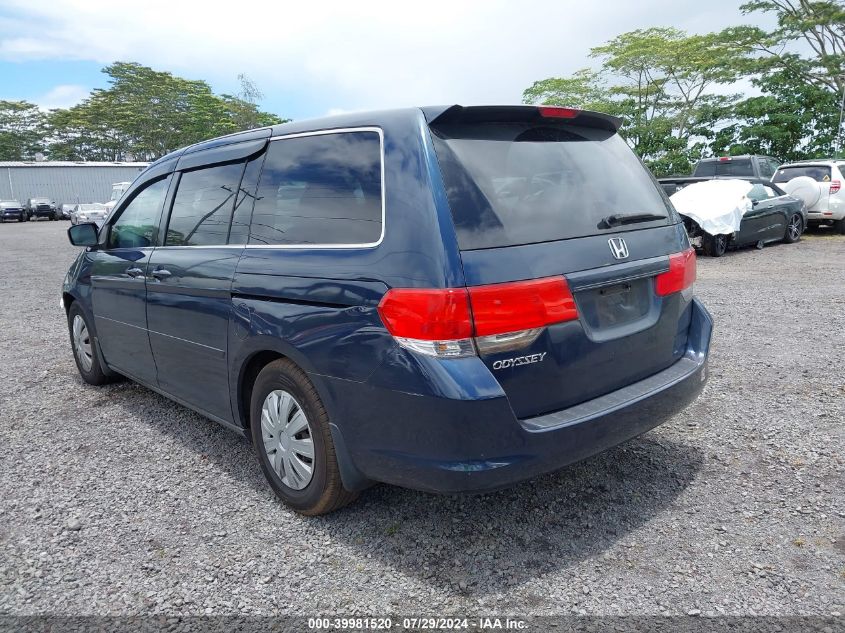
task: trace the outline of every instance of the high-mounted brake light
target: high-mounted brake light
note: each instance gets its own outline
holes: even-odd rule
[[[538,109],[542,117],[547,118],[560,118],[571,119],[577,117],[580,112],[578,109],[554,106],[539,106]]]
[[[719,162],[728,162],[732,160],[732,158],[728,156],[723,156],[718,158]]]
[[[841,181],[839,180],[833,180],[830,182],[829,193],[832,193],[830,194],[837,193],[841,188]]]
[[[536,339],[547,325],[577,319],[578,314],[574,299],[564,278],[561,276],[541,279],[488,285],[457,289],[392,289],[385,294],[377,309],[387,329],[400,345],[425,354],[443,357],[457,357],[475,355],[476,346],[482,353],[507,350],[525,346]]]
[[[657,295],[664,296],[682,291],[692,286],[696,278],[696,257],[694,249],[689,249],[669,256],[669,271],[657,275],[655,279],[655,291]]]

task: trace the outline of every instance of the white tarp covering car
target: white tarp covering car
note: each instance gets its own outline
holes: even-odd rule
[[[753,206],[752,201],[748,196],[753,187],[750,182],[741,180],[710,180],[689,185],[673,194],[670,199],[677,211],[681,214],[690,218],[698,224],[702,230],[711,235],[730,235],[738,232],[743,217]]]

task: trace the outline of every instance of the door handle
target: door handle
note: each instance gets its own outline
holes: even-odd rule
[[[157,269],[152,272],[152,276],[157,279],[161,280],[171,276],[171,272],[165,269]]]
[[[130,267],[125,270],[127,275],[133,278],[136,278],[144,274],[144,270],[140,268],[136,267]]]

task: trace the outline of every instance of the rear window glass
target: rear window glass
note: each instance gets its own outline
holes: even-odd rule
[[[700,161],[695,170],[693,175],[705,177],[718,176],[741,176],[750,177],[755,175],[752,165],[751,159],[744,159],[716,160],[710,160]]]
[[[433,137],[461,250],[492,248],[558,240],[604,233],[603,219],[616,214],[655,214],[658,219],[618,226],[614,230],[631,230],[666,224],[673,220],[670,208],[652,176],[618,135],[607,130],[571,125],[516,123],[457,123],[432,126]]]
[[[831,179],[831,168],[828,166],[814,165],[803,165],[799,166],[792,166],[780,168],[775,174],[772,180],[776,183],[783,183],[795,178],[803,176],[812,178],[818,182],[829,182]]]

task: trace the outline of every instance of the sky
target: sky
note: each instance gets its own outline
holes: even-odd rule
[[[114,61],[133,61],[189,79],[205,79],[217,93],[238,93],[238,73],[247,74],[265,95],[259,107],[287,118],[304,119],[337,112],[417,105],[519,103],[524,89],[545,77],[566,75],[593,64],[588,50],[623,32],[653,26],[672,26],[699,34],[746,22],[769,26],[765,17],[740,15],[741,0],[577,0],[500,1],[432,0],[423,3],[325,0],[308,2],[147,0],[129,3],[110,0],[0,0],[0,99],[25,99],[46,108],[68,107],[84,99],[91,89],[108,85],[100,69]]]

